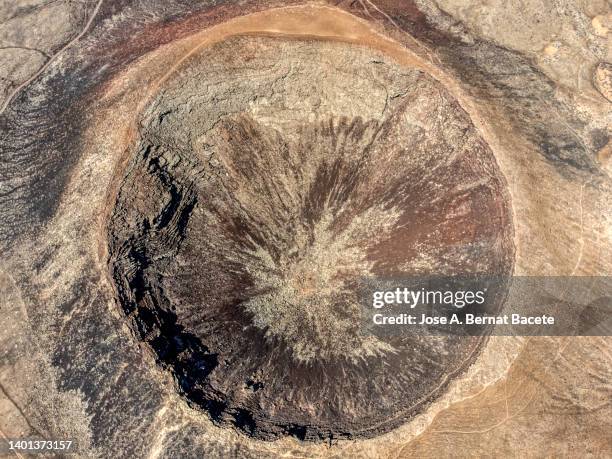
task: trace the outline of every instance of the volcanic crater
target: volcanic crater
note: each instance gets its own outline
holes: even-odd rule
[[[304,440],[369,437],[391,430],[420,413],[476,358],[487,338],[480,336],[365,336],[360,332],[359,279],[468,274],[510,275],[513,265],[512,219],[505,181],[489,146],[449,91],[427,73],[395,63],[390,57],[366,47],[322,40],[293,40],[256,36],[237,36],[202,49],[163,82],[156,95],[139,114],[138,129],[108,223],[109,266],[118,301],[135,336],[152,351],[162,371],[171,372],[178,391],[190,405],[206,412],[216,424],[233,426],[248,435],[268,441],[288,434]]]

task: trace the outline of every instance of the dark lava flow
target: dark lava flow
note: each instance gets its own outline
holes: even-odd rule
[[[218,424],[231,425],[256,438],[273,439],[286,434],[308,440],[369,437],[388,431],[419,413],[473,362],[484,342],[484,337],[434,336],[363,336],[360,332],[360,308],[356,285],[361,278],[400,278],[413,275],[510,274],[513,260],[512,225],[504,182],[490,149],[455,100],[439,83],[421,72],[397,66],[372,51],[344,44],[237,37],[203,51],[165,84],[164,91],[142,114],[140,136],[122,181],[109,226],[110,267],[120,303],[136,336],[152,349],[161,367],[173,374],[179,391],[192,406],[202,409]]]

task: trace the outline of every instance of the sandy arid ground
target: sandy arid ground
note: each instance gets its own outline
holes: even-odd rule
[[[78,457],[609,457],[612,453],[612,342],[609,336],[538,336],[436,337],[379,340],[357,334],[353,279],[368,276],[449,275],[486,272],[504,276],[562,276],[607,279],[612,270],[612,105],[611,5],[605,0],[405,0],[208,2],[105,0],[21,0],[0,2],[0,213],[0,435],[5,438],[73,439]],[[609,315],[611,282],[598,283],[598,293],[585,279],[585,287],[603,299],[598,314]],[[569,286],[549,293],[557,301],[579,301]]]

